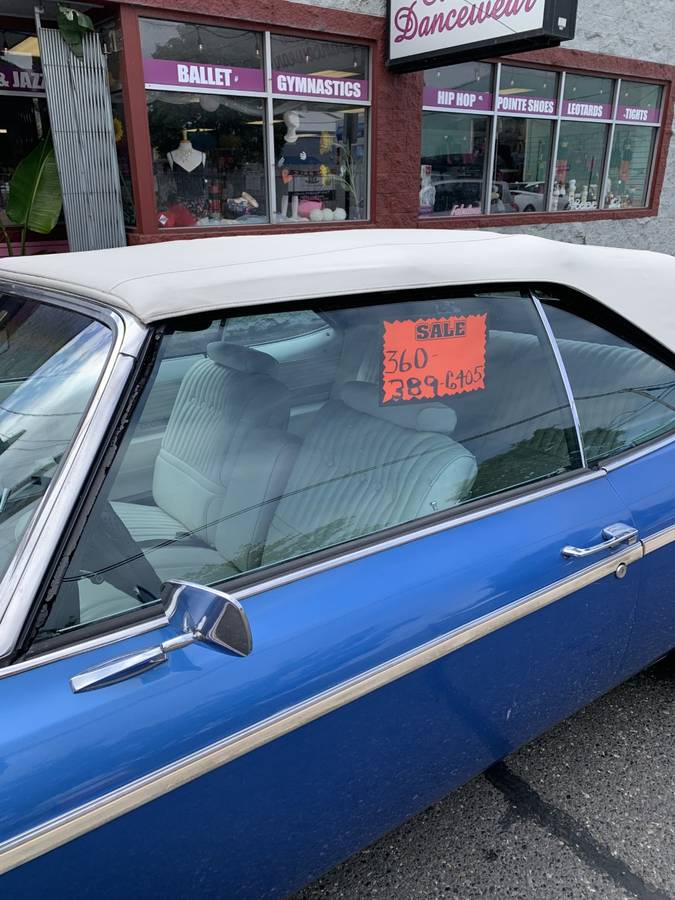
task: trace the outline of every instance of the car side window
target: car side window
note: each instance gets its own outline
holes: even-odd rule
[[[578,412],[588,462],[597,462],[637,446],[654,438],[675,430],[675,369],[630,341],[584,317],[571,312],[552,299],[544,300],[545,310],[558,344],[571,386]]]
[[[54,601],[42,618],[41,639],[157,601],[162,581],[178,579],[213,585],[320,551],[339,551],[345,544],[449,512],[472,501],[563,474],[581,465],[572,413],[554,353],[533,300],[526,292],[491,290],[484,293],[409,293],[396,300],[373,297],[336,308],[334,303],[317,310],[281,311],[272,323],[268,312],[230,318],[215,340],[211,324],[176,320],[166,325],[157,358]],[[162,375],[188,331],[193,349],[202,351],[184,372],[170,410],[154,399],[167,393]],[[312,369],[311,383],[287,382],[295,358]],[[327,336],[308,340],[305,326],[315,318]]]

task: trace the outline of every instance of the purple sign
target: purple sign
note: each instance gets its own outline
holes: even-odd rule
[[[447,109],[473,111],[491,111],[493,106],[493,98],[492,93],[430,87],[425,87],[423,94],[423,105]]]
[[[553,116],[557,114],[557,101],[552,99],[519,95],[500,95],[498,98],[497,110],[501,112],[519,113],[527,115]]]
[[[617,112],[617,120],[624,122],[658,124],[660,120],[660,112],[659,108],[653,107],[644,108],[628,106],[619,106]]]
[[[258,69],[231,67],[221,65],[207,64],[148,58],[143,59],[145,87],[150,88],[189,91],[198,91],[204,93],[245,92],[264,92],[264,77],[262,71]]]
[[[317,75],[311,75],[272,71],[273,93],[286,95],[316,97],[326,99],[331,98],[343,100],[369,100],[369,82],[357,79],[328,77]]]
[[[585,119],[610,119],[612,116],[612,107],[608,104],[604,104],[573,100],[563,100],[562,115],[567,117]]]
[[[29,94],[34,93],[44,94],[44,77],[42,73],[4,63],[0,63],[0,92],[6,91]]]

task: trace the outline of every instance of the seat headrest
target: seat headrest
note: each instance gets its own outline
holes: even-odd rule
[[[242,372],[263,374],[273,377],[278,377],[279,364],[271,355],[257,350],[225,342],[212,342],[207,345],[207,353],[210,359],[219,365]]]
[[[380,405],[380,391],[377,385],[365,382],[350,381],[344,384],[340,392],[340,399],[349,407],[363,413],[382,419],[400,427],[426,432],[452,433],[456,427],[457,417],[455,411],[439,402],[431,401],[424,402],[415,401],[400,405],[391,404]]]

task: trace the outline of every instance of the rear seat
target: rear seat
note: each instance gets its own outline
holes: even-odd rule
[[[670,368],[637,349],[573,340],[563,339],[558,342],[576,401],[583,430],[586,434],[587,453],[592,458],[597,458],[657,430],[675,417],[674,411],[645,395],[641,390],[660,385],[672,384],[675,375]],[[675,391],[671,390],[665,402],[673,404]]]
[[[265,564],[288,558],[450,508],[467,497],[476,474],[476,464],[473,455],[449,436],[456,424],[456,416],[450,408],[439,403],[387,407],[379,405],[379,388],[372,384],[354,381],[343,384],[338,397],[327,402],[317,415],[303,442],[283,497],[276,507],[262,559]]]

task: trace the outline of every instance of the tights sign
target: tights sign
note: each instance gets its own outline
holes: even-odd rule
[[[555,46],[574,37],[577,0],[388,0],[388,66],[403,71],[409,71],[470,60],[477,60],[495,52],[510,53]]]
[[[384,322],[382,381],[382,404],[420,400],[430,400],[485,389],[486,314]]]

